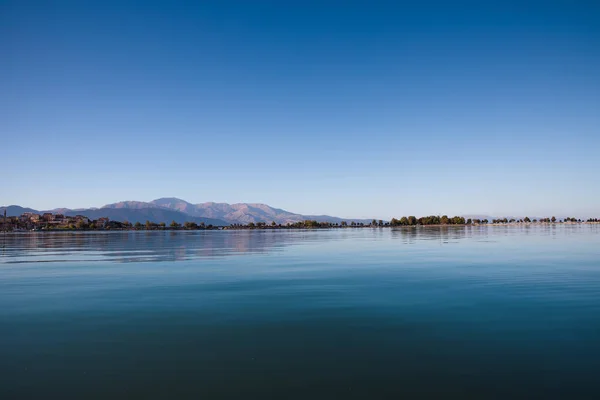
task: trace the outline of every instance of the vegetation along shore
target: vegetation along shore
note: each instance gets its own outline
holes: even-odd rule
[[[187,222],[180,224],[174,221],[157,223],[148,221],[144,224],[138,222],[134,224],[127,221],[114,221],[107,218],[100,218],[92,220],[84,216],[78,215],[73,217],[60,214],[44,213],[45,214],[25,213],[19,216],[4,216],[2,220],[2,231],[7,232],[32,231],[97,230],[194,230],[237,229],[318,229],[388,227],[417,226],[443,226],[450,225],[459,226],[482,225],[548,224],[600,223],[598,218],[579,219],[573,218],[558,219],[554,217],[535,219],[531,219],[527,217],[520,219],[513,218],[485,219],[466,219],[460,216],[449,217],[445,215],[441,216],[428,216],[418,218],[414,216],[405,216],[387,221],[373,219],[370,223],[343,221],[339,223],[323,222],[312,220],[283,224],[278,224],[274,222],[252,222],[245,224],[233,224],[226,226],[207,225],[203,223]]]

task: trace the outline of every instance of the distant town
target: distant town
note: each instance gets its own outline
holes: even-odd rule
[[[92,220],[83,215],[67,216],[62,214],[46,213],[41,214],[26,212],[19,216],[6,216],[6,211],[2,221],[2,231],[7,232],[36,231],[94,230],[203,230],[226,229],[279,229],[352,228],[375,227],[426,226],[437,226],[454,225],[458,226],[481,225],[546,224],[556,224],[599,223],[599,218],[590,218],[586,220],[571,218],[558,219],[554,217],[535,219],[526,218],[520,219],[508,218],[488,220],[489,219],[468,219],[458,216],[453,217],[443,216],[430,216],[418,218],[414,216],[403,217],[399,219],[393,218],[389,221],[373,219],[371,223],[344,221],[337,223],[308,220],[284,224],[261,222],[242,224],[232,224],[228,226],[221,226],[207,225],[203,223],[187,222],[182,224],[172,221],[168,224],[164,222],[158,223],[149,221],[132,223],[127,221],[115,221],[105,217]]]

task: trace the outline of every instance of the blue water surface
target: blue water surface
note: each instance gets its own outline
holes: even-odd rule
[[[201,398],[205,399],[264,398],[299,399],[374,398],[600,398],[600,225],[558,225],[376,228],[321,230],[27,233],[2,235],[0,255],[0,398],[101,398],[126,399]]]

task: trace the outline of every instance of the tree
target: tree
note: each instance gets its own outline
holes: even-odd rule
[[[180,227],[180,223],[179,225],[176,221],[173,220],[170,225],[171,228],[176,229]]]
[[[552,216],[551,221],[553,223],[557,222],[556,221],[556,217],[554,216]]]
[[[165,229],[166,225],[165,222],[161,222],[159,225],[159,226],[161,229]]]
[[[529,223],[532,221],[528,218],[530,217],[525,217],[524,220],[525,223]]]
[[[275,221],[272,221],[271,226],[274,227],[277,225]]]
[[[139,221],[137,222],[136,222],[134,226],[136,230],[140,230],[142,226],[142,225]]]
[[[198,228],[198,224],[194,222],[188,222],[186,221],[184,225],[185,229],[192,230],[197,230]]]
[[[152,226],[151,222],[148,219],[145,224],[145,229],[147,230],[151,230]]]

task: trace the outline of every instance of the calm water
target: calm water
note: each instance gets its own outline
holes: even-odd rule
[[[4,235],[0,252],[0,398],[204,398],[311,399],[429,397],[459,398],[600,398],[600,225],[575,226],[367,229],[301,231],[145,232],[19,234]]]

